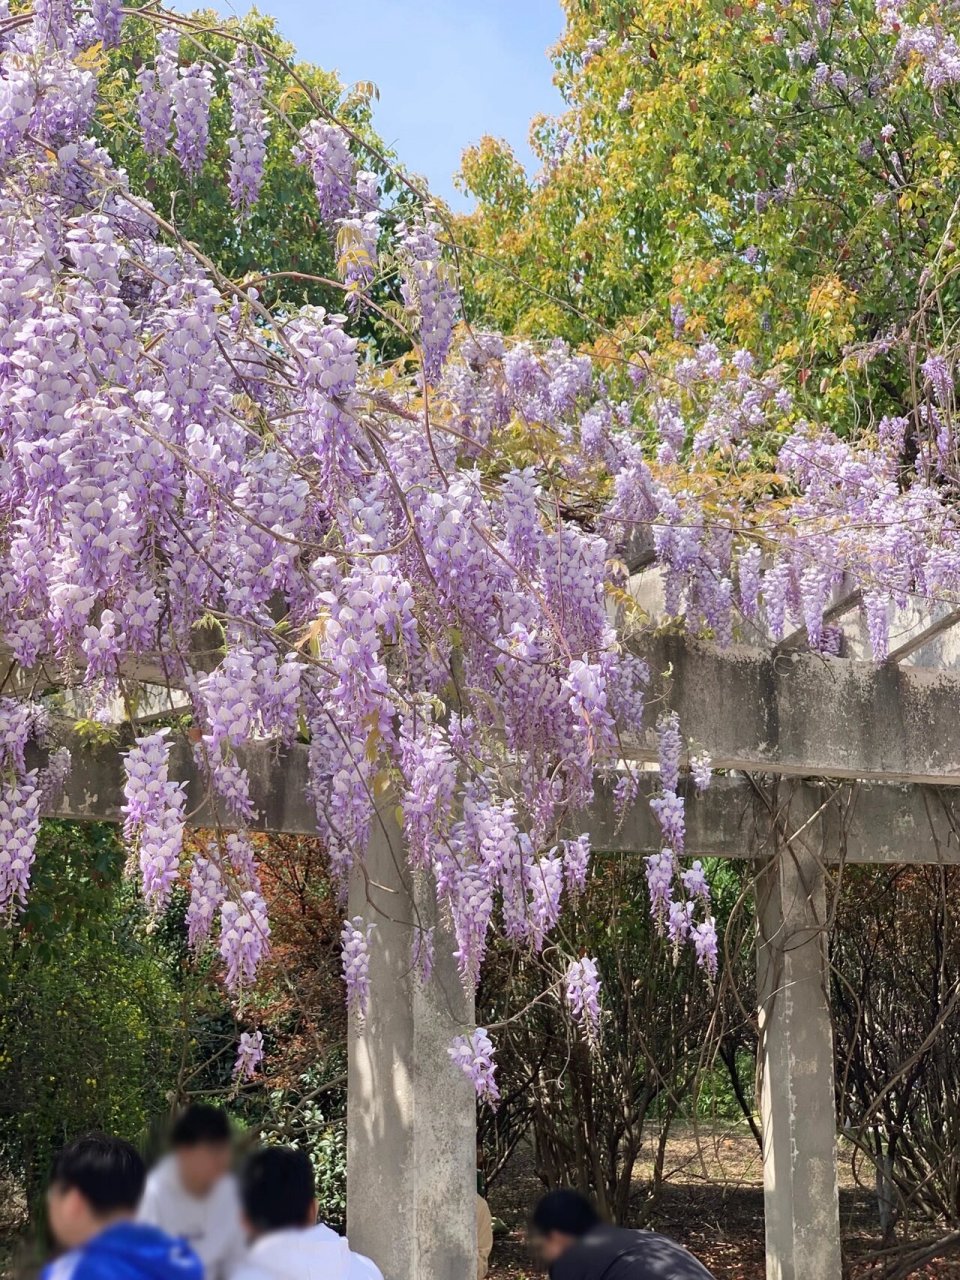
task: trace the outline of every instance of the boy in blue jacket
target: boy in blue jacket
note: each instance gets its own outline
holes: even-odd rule
[[[40,1280],[203,1280],[203,1267],[189,1246],[154,1227],[133,1221],[144,1187],[147,1173],[141,1156],[128,1142],[101,1134],[91,1134],[66,1146],[56,1158],[48,1194],[49,1221],[54,1238],[68,1252],[45,1268]]]

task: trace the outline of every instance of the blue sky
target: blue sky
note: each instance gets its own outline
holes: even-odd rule
[[[552,67],[545,52],[563,30],[559,0],[260,0],[258,8],[276,16],[280,29],[304,59],[339,71],[345,83],[372,79],[381,91],[375,119],[379,132],[411,170],[426,175],[432,189],[460,209],[466,205],[451,181],[463,149],[485,134],[506,138],[529,166],[528,125],[533,114],[557,111],[562,103],[551,81]],[[244,13],[250,5],[243,0],[213,0],[219,11]],[[178,8],[198,7],[181,2]]]

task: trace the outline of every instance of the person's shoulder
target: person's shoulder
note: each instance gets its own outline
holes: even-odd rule
[[[350,1256],[350,1263],[349,1280],[383,1280],[382,1272],[372,1260],[365,1256],[351,1251]]]
[[[82,1260],[82,1250],[76,1249],[54,1260],[43,1267],[40,1273],[40,1280],[74,1280],[76,1272]]]
[[[246,1255],[230,1273],[229,1280],[269,1280],[269,1273],[258,1265]]]
[[[88,1246],[72,1276],[63,1280],[115,1280],[119,1277],[139,1276],[151,1280],[203,1280],[203,1266],[193,1249],[185,1242],[150,1224],[126,1222],[109,1229]]]
[[[160,1159],[148,1173],[145,1186],[145,1197],[149,1195],[155,1195],[165,1188],[175,1186],[177,1182],[175,1160],[172,1154],[168,1154]]]
[[[714,1280],[712,1275],[696,1256],[683,1245],[671,1237],[656,1232],[640,1230],[635,1233],[641,1243],[643,1260],[659,1268],[670,1268],[670,1274],[678,1280]]]

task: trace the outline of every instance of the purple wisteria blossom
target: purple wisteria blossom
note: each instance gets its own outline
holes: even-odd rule
[[[171,93],[175,126],[174,151],[185,174],[189,177],[195,177],[202,167],[206,156],[209,139],[209,116],[214,86],[212,69],[206,63],[195,62],[182,69]]]
[[[314,120],[301,129],[293,155],[297,162],[308,167],[312,175],[321,218],[331,228],[349,211],[355,164],[349,148],[349,138],[342,128],[328,121]]]
[[[347,994],[348,1009],[357,1021],[362,1023],[366,1016],[370,991],[369,968],[370,964],[369,943],[373,928],[372,924],[365,925],[361,916],[345,921],[341,931],[341,953],[342,971]]]
[[[568,891],[574,894],[582,893],[585,889],[589,870],[591,848],[589,835],[585,833],[574,839],[565,841],[563,845],[563,869]]]
[[[254,983],[260,963],[269,953],[270,928],[264,900],[256,890],[248,890],[241,893],[238,900],[228,899],[223,902],[221,909],[220,952],[226,966],[225,979],[228,988],[235,992]]]
[[[268,120],[264,98],[265,67],[262,55],[257,51],[249,51],[239,44],[228,72],[231,111],[232,131],[227,143],[230,156],[229,185],[231,200],[235,208],[243,215],[247,214],[257,202],[263,179],[267,144]]]
[[[253,1032],[243,1032],[240,1036],[237,1055],[233,1071],[234,1080],[248,1080],[253,1079],[261,1065],[264,1057],[264,1048],[262,1032],[258,1030]]]
[[[575,1019],[580,1023],[589,1042],[594,1045],[598,1042],[600,1027],[600,982],[596,961],[588,957],[583,957],[578,960],[572,960],[568,966],[565,978],[565,992],[566,998]]]
[[[175,30],[165,29],[158,34],[158,50],[153,67],[146,65],[138,72],[138,113],[143,145],[149,155],[160,156],[166,151],[170,137],[173,120],[173,92],[178,79],[179,35]]]
[[[166,904],[177,878],[183,840],[185,799],[184,786],[169,779],[170,730],[162,729],[153,734],[139,738],[125,758],[124,815],[124,833],[127,840],[137,848],[145,898],[154,909],[159,910]]]
[[[494,1110],[501,1096],[495,1079],[497,1068],[494,1059],[494,1047],[485,1029],[477,1028],[473,1033],[456,1037],[448,1051],[454,1063],[466,1074],[473,1084],[479,1100],[487,1102]]]
[[[444,359],[450,347],[454,328],[459,312],[459,296],[452,270],[444,260],[438,237],[440,229],[437,223],[426,221],[420,224],[402,224],[398,229],[398,255],[402,273],[401,290],[405,304],[415,320],[422,352],[424,378],[431,385],[438,380]]]

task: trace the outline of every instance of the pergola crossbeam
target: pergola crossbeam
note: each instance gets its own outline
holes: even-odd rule
[[[888,656],[888,661],[892,663],[898,663],[911,656],[933,640],[951,629],[960,622],[960,610],[948,610],[940,617],[914,633],[905,641],[893,649]]]
[[[823,623],[828,625],[837,622],[859,606],[861,601],[861,593],[858,589],[848,591],[841,595],[823,614]],[[789,634],[775,646],[775,653],[787,653],[805,649],[808,644],[808,635],[806,627],[800,627]]]
[[[800,652],[779,655],[745,646],[718,647],[679,636],[664,635],[639,642],[636,650],[649,664],[653,674],[651,698],[677,711],[685,740],[706,751],[717,769],[795,776],[960,786],[960,674],[909,666],[883,665]],[[657,735],[651,726],[623,747],[635,760],[657,762]]]
[[[773,809],[748,778],[720,776],[702,795],[690,787],[686,796],[686,849],[690,856],[747,859],[766,857],[778,831],[788,837],[802,829],[804,840],[822,846],[824,862],[960,864],[960,797],[955,790],[922,785],[837,785],[807,781],[785,785]],[[280,752],[268,745],[241,754],[258,816],[248,825],[257,831],[311,836],[317,833],[316,810],[307,792],[308,748],[298,745]],[[123,762],[120,747],[73,744],[74,764],[63,795],[49,807],[46,817],[83,821],[122,822]],[[571,823],[571,831],[587,830],[596,849],[649,855],[661,847],[660,831],[648,802],[656,783],[656,775],[648,775],[647,789],[623,815],[618,814],[610,791],[602,788],[591,811]],[[193,826],[231,829],[238,824],[229,814],[211,805],[208,789],[189,748],[178,741],[171,746],[170,778],[187,783],[187,817]]]
[[[238,758],[249,776],[251,797],[258,815],[243,826],[257,831],[316,836],[317,830],[316,810],[307,794],[308,748],[299,745],[285,751],[267,745],[238,752]],[[93,745],[75,740],[68,742],[74,760],[63,793],[51,802],[44,817],[83,821],[123,822],[124,751],[116,745]],[[189,746],[181,740],[172,741],[168,773],[172,781],[186,782],[186,815],[189,824],[196,827],[221,827],[228,831],[240,825],[222,805],[214,806],[206,782]],[[41,763],[37,755],[30,763]]]
[[[960,798],[955,791],[920,785],[787,783],[771,793],[771,787],[757,787],[747,778],[719,778],[702,795],[689,788],[685,798],[686,835],[684,852],[691,857],[733,859],[765,859],[777,845],[796,837],[825,863],[960,865]],[[645,795],[641,795],[622,818],[617,815],[612,797],[604,791],[583,825],[595,848],[626,853],[651,854],[663,845],[660,830]]]

